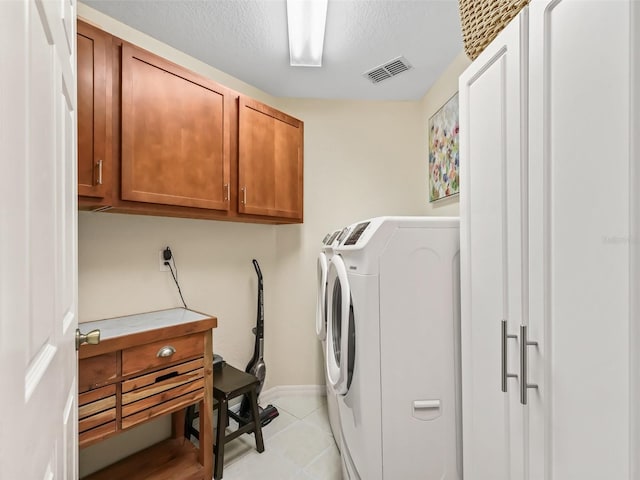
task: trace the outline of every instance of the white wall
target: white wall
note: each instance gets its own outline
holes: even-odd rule
[[[79,274],[79,316],[81,321],[86,321],[179,306],[181,302],[170,272],[159,272],[159,251],[167,245],[171,246],[178,268],[178,277],[185,300],[190,308],[217,316],[220,324],[214,333],[214,349],[233,365],[243,368],[253,352],[253,336],[250,331],[256,320],[256,296],[257,282],[251,259],[258,258],[265,280],[265,316],[268,320],[274,317],[275,241],[275,227],[271,226],[200,220],[101,213],[80,212],[78,252]],[[170,431],[170,421],[166,418],[128,433],[81,451],[81,474],[84,475],[168,436]],[[274,352],[268,350],[266,359],[268,367]]]
[[[289,345],[275,347],[284,353],[274,358],[272,381],[277,384],[323,384],[322,357],[314,333],[316,261],[321,239],[326,233],[369,217],[384,215],[415,215],[456,216],[460,213],[458,195],[430,204],[428,199],[428,120],[458,89],[458,75],[471,63],[462,51],[420,102],[379,102],[276,99],[276,106],[305,121],[305,221],[303,225],[276,227],[277,286],[275,328],[276,332],[288,331],[296,341]],[[299,363],[315,350],[311,363],[313,378],[309,382],[309,372],[304,370],[308,362]],[[280,340],[267,337],[267,347]]]
[[[214,334],[214,346],[231,364],[244,365],[252,353],[253,337],[251,329],[256,319],[256,277],[251,261],[253,257],[259,260],[267,286],[272,285],[275,274],[275,232],[272,226],[200,220],[101,213],[79,212],[79,309],[81,321],[85,321],[181,306],[181,301],[170,272],[159,272],[159,251],[169,244],[173,251],[178,271],[178,279],[187,305],[195,310],[215,315],[219,318],[219,325]],[[273,317],[274,291],[268,288],[265,299],[265,318]]]
[[[305,121],[305,224],[295,226],[276,227],[277,286],[275,327],[278,338],[268,338],[267,347],[286,338],[288,344],[279,344],[275,348],[283,353],[274,359],[272,380],[277,384],[324,384],[319,343],[315,338],[314,328],[316,283],[316,259],[325,234],[361,219],[379,215],[423,213],[426,187],[422,170],[427,171],[420,158],[420,105],[416,102],[357,102],[310,100],[281,100],[279,106]],[[280,332],[287,332],[286,337],[280,337]]]
[[[78,15],[104,30],[304,120],[305,126],[304,224],[275,226],[214,221],[81,212],[79,216],[79,315],[82,322],[109,317],[181,305],[170,273],[159,271],[158,251],[168,244],[175,254],[182,290],[189,307],[218,316],[220,325],[214,333],[214,349],[230,363],[243,369],[252,352],[253,338],[251,331],[256,315],[256,279],[250,259],[258,258],[264,273],[267,381],[266,388],[278,385],[316,385],[324,383],[320,347],[314,335],[316,259],[322,237],[328,232],[364,218],[381,215],[458,215],[457,198],[436,204],[428,204],[427,121],[457,89],[457,76],[468,64],[462,53],[420,102],[331,101],[276,98],[204,64],[79,3]],[[169,421],[159,420],[81,451],[81,476],[169,435]]]

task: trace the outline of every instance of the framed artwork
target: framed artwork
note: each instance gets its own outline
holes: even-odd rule
[[[429,120],[429,193],[429,201],[433,202],[457,194],[459,190],[459,111],[458,92],[451,98]]]

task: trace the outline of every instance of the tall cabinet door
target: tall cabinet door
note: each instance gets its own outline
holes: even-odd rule
[[[527,9],[514,19],[460,77],[461,219],[461,282],[464,475],[466,480],[515,480],[523,478],[523,416],[519,402],[517,373],[519,364],[517,334],[523,319],[523,267],[523,243],[526,222],[522,212],[526,194],[521,188],[526,169],[525,119],[522,64],[526,59],[526,50],[520,39],[527,33]],[[505,347],[505,357],[500,345]]]
[[[638,70],[631,69],[638,56],[631,44],[639,27],[637,1],[540,1],[531,2],[530,69],[531,117],[530,237],[531,267],[530,338],[539,342],[539,348],[528,348],[530,382],[539,384],[539,392],[529,397],[529,423],[531,427],[530,479],[558,480],[573,479],[589,480],[638,478],[630,469],[638,454],[633,444],[633,421],[637,414],[637,374],[633,345],[638,346],[638,316],[632,305],[639,291],[630,266],[637,257],[638,239],[631,229],[638,221],[637,149],[634,156],[630,119],[634,98],[637,106]]]
[[[239,157],[238,162],[239,202],[238,211],[242,213],[301,220],[303,216],[303,122],[254,100],[240,96],[239,103]]]
[[[108,195],[107,187],[111,186],[110,178],[111,170],[111,130],[109,125],[111,118],[111,98],[109,91],[111,84],[110,51],[111,41],[109,36],[104,32],[83,22],[77,21],[77,68],[78,84],[77,88],[78,110],[78,194],[82,196],[102,198]]]

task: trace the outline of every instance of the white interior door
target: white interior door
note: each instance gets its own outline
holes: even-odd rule
[[[4,0],[0,7],[0,79],[0,150],[3,168],[0,178],[0,369],[3,385],[1,398],[0,435],[0,479],[77,479],[77,402],[75,337],[77,296],[76,129],[75,0]]]
[[[460,77],[461,219],[461,306],[464,475],[466,480],[517,480],[523,478],[523,438],[522,409],[519,403],[517,378],[509,377],[506,382],[507,393],[502,391],[503,364],[508,373],[518,374],[518,338],[509,338],[506,343],[507,359],[501,357],[502,321],[506,321],[508,335],[516,335],[523,320],[523,227],[526,223],[521,210],[526,200],[521,185],[526,159],[523,148],[525,128],[522,85],[522,62],[526,60],[526,45],[520,41],[526,33],[527,21],[526,10],[513,20]]]

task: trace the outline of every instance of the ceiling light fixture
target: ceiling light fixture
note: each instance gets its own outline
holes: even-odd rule
[[[290,66],[299,66],[320,67],[322,63],[322,57],[328,0],[287,0],[287,17],[289,41],[290,61]]]

